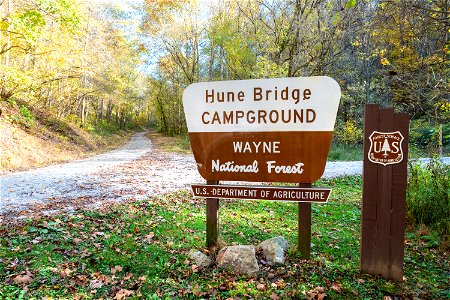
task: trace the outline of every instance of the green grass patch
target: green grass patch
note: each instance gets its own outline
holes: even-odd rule
[[[152,139],[152,142],[155,147],[164,151],[169,152],[179,153],[186,154],[192,154],[192,152],[188,135],[179,135],[171,136],[163,135],[155,131],[151,131],[147,136]]]
[[[114,206],[105,211],[89,211],[25,221],[19,225],[1,225],[0,230],[0,299],[40,299],[47,297],[70,299],[125,299],[178,299],[310,299],[311,295],[327,295],[329,299],[381,299],[386,295],[427,299],[443,299],[449,296],[448,274],[449,266],[448,254],[439,250],[439,237],[426,236],[421,232],[407,232],[405,247],[405,282],[397,283],[359,272],[359,250],[361,177],[347,177],[319,182],[319,186],[331,186],[333,190],[329,204],[312,204],[312,259],[304,262],[293,249],[289,253],[286,266],[277,268],[262,267],[261,272],[253,277],[236,275],[213,266],[203,270],[195,270],[186,259],[190,249],[202,249],[205,241],[205,206],[203,200],[193,200],[189,192],[179,192],[149,200]],[[226,244],[256,244],[265,239],[282,234],[293,246],[296,242],[297,204],[262,201],[221,201],[220,216],[220,239]]]
[[[337,142],[333,142],[331,145],[328,156],[328,160],[331,161],[361,161],[363,156],[362,154],[363,150],[363,146],[362,145],[357,143],[353,144],[346,144]]]

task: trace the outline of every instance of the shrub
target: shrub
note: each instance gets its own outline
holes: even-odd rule
[[[434,126],[428,122],[421,120],[414,120],[411,122],[409,138],[412,145],[415,145],[421,148],[426,148],[426,147],[434,149],[438,148],[439,134],[439,126]],[[445,124],[444,122],[442,129],[442,142],[444,147],[449,146],[450,144],[450,124]]]
[[[20,112],[22,116],[25,120],[26,122],[30,122],[34,120],[34,117],[30,110],[25,106],[21,106],[20,111]]]
[[[436,159],[432,159],[428,164],[423,166],[420,164],[410,165],[410,172],[408,180],[407,201],[408,219],[417,225],[424,224],[437,231],[442,235],[450,233],[450,202],[449,198],[450,190],[450,166],[442,164]]]
[[[28,108],[24,106],[21,106],[19,112],[20,110],[20,116],[19,114],[15,114],[11,115],[10,120],[11,123],[19,125],[29,129],[29,128],[33,127],[34,123],[34,116]]]
[[[348,121],[347,121],[343,124],[338,124],[337,128],[335,131],[335,135],[338,141],[345,144],[349,145],[350,144],[361,144],[363,140],[363,130],[357,127],[355,122],[351,120],[350,120]]]

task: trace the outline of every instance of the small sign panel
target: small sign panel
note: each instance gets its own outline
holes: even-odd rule
[[[341,93],[338,83],[330,77],[318,76],[316,77],[284,78],[194,83],[187,87],[183,95],[183,103],[191,144],[200,174],[207,180],[233,181],[312,183],[323,175],[331,141]]]
[[[287,187],[256,186],[234,185],[214,185],[195,184],[191,185],[193,193],[195,197],[214,198],[244,199],[249,200],[267,200],[293,202],[306,202],[325,203],[328,201],[331,191],[329,188],[309,188]]]
[[[399,164],[403,159],[402,143],[404,139],[402,135],[399,131],[391,132],[385,132],[373,131],[369,137],[370,143],[370,148],[368,154],[368,158],[371,162],[384,165]]]

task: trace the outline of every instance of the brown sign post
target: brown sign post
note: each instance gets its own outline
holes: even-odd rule
[[[380,109],[378,105],[368,104],[365,108],[364,145],[363,180],[362,218],[361,227],[361,249],[360,266],[361,270],[373,274],[381,274],[385,279],[402,280],[403,274],[404,239],[405,226],[407,169],[409,117],[404,113],[394,113],[394,109]]]
[[[207,199],[207,247],[215,245],[218,237],[218,216],[219,198],[260,199],[299,202],[299,249],[305,259],[310,257],[311,202],[325,203],[329,195],[329,189],[311,189],[311,183],[319,179],[323,174],[331,141],[341,93],[338,83],[329,76],[262,79],[194,83],[187,87],[183,95],[183,103],[191,145],[199,172],[210,186],[200,185],[193,185],[194,195]],[[297,189],[290,187],[276,189],[272,187],[221,186],[218,181],[284,182],[301,184]]]

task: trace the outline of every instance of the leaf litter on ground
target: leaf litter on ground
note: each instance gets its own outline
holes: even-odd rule
[[[190,192],[182,191],[147,200],[111,205],[95,210],[86,209],[69,214],[29,217],[18,222],[0,225],[0,298],[10,297],[41,298],[45,297],[83,299],[135,299],[140,298],[169,299],[245,299],[250,298],[273,299],[348,299],[393,297],[414,298],[445,298],[448,294],[448,252],[423,238],[423,230],[408,232],[405,253],[405,281],[400,283],[388,281],[376,276],[360,273],[358,269],[359,259],[360,196],[356,186],[361,184],[360,178],[344,178],[326,182],[334,188],[334,197],[327,205],[313,205],[312,259],[306,262],[293,250],[289,251],[286,266],[276,267],[260,264],[261,272],[254,276],[236,275],[215,266],[199,269],[186,258],[190,250],[199,249],[213,258],[219,249],[205,249],[205,201],[192,199]],[[234,244],[255,244],[277,235],[284,236],[295,246],[297,214],[295,204],[260,201],[229,201],[223,200],[220,209],[220,234],[222,246]]]

